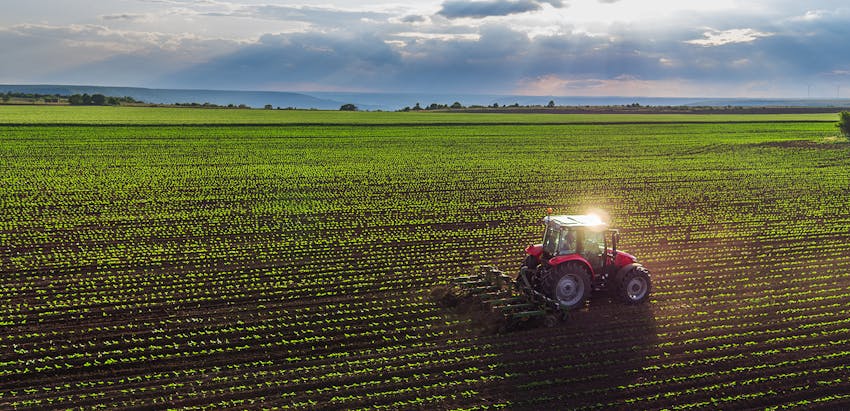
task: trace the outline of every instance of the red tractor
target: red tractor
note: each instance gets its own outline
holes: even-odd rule
[[[529,289],[555,301],[563,311],[582,306],[593,290],[609,289],[623,302],[631,304],[642,303],[648,299],[651,288],[650,272],[632,255],[616,249],[620,238],[618,230],[611,229],[595,215],[559,215],[545,217],[542,222],[545,227],[542,244],[531,245],[525,249],[527,254],[517,279],[521,288]]]
[[[509,276],[491,266],[482,266],[477,274],[453,279],[454,289],[435,293],[435,297],[448,305],[471,299],[479,301],[501,315],[506,321],[502,327],[506,328],[531,318],[542,317],[548,326],[552,326],[569,311],[584,305],[592,290],[609,290],[626,304],[641,304],[649,298],[651,287],[650,273],[633,255],[618,250],[619,230],[611,229],[595,215],[549,215],[543,219],[544,231],[542,243],[529,246],[525,250],[527,255],[517,275]]]

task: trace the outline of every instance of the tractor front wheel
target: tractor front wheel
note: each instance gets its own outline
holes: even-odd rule
[[[583,306],[590,293],[590,275],[587,269],[579,263],[573,262],[568,262],[557,267],[555,275],[551,277],[554,281],[550,281],[552,298],[558,302],[562,309],[571,310]]]
[[[649,298],[651,287],[651,282],[648,270],[642,266],[635,266],[623,275],[618,285],[618,293],[621,300],[628,304],[639,304],[645,302]]]

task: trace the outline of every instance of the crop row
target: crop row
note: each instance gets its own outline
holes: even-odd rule
[[[0,407],[157,407],[165,404],[193,409],[261,407],[304,408],[548,408],[740,408],[813,403],[832,408],[846,404],[846,374],[850,259],[845,237],[850,221],[846,205],[850,175],[846,146],[823,139],[831,125],[818,123],[715,124],[320,126],[211,127],[3,127],[0,176],[0,273]],[[649,305],[624,307],[601,294],[559,326],[492,336],[477,326],[475,314],[458,314],[439,308],[427,299],[428,289],[483,263],[515,270],[525,246],[539,237],[538,221],[547,205],[567,214],[603,208],[623,234],[621,248],[633,253],[652,270],[655,288]]]

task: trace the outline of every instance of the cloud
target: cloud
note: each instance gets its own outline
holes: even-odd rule
[[[658,95],[724,93],[793,91],[800,83],[805,97],[807,84],[845,84],[850,66],[848,8],[823,4],[797,4],[793,10],[772,8],[772,12],[681,11],[652,21],[586,22],[571,19],[587,6],[596,10],[619,11],[640,6],[632,2],[618,2],[615,6],[599,5],[612,0],[559,1],[527,0],[441,0],[434,9],[402,7],[385,3],[364,9],[345,9],[335,0],[322,7],[280,5],[284,2],[198,1],[150,0],[142,8],[115,9],[112,3],[82,20],[93,24],[17,24],[0,28],[4,64],[0,65],[0,82],[56,82],[129,84],[150,87],[302,90],[363,90],[412,92],[523,93],[600,95],[604,93]],[[572,6],[569,14],[553,8]]]
[[[481,35],[475,34],[439,33],[411,32],[402,32],[394,34],[395,37],[406,38],[410,38],[420,40],[438,40],[445,41],[468,40],[474,41],[479,39]],[[404,43],[406,47],[408,43]]]
[[[365,19],[376,20],[385,20],[393,16],[390,14],[381,12],[363,11],[350,11],[332,8],[308,7],[309,6],[296,7],[273,5],[261,5],[259,6],[247,6],[234,11],[234,14],[247,17],[270,19],[305,21],[317,26],[323,26],[338,27],[347,23],[361,21]]]
[[[4,64],[0,66],[0,79],[6,82],[41,82],[95,84],[123,84],[142,85],[165,73],[194,65],[219,53],[236,50],[240,42],[204,37],[188,33],[177,34],[120,30],[94,24],[58,26],[41,24],[20,24],[6,28],[0,28],[0,44],[16,44],[14,48],[5,51]]]
[[[823,18],[828,17],[831,13],[827,11],[823,10],[809,10],[804,14],[799,16],[795,16],[790,19],[792,21],[800,21],[811,22],[823,19]]]
[[[703,33],[704,38],[685,41],[685,43],[698,45],[706,47],[720,46],[728,44],[743,43],[747,43],[752,42],[760,38],[773,36],[774,33],[761,32],[750,28],[733,29],[722,31],[710,29]]]
[[[148,20],[148,15],[144,14],[134,13],[119,13],[121,14],[102,15],[99,19],[106,21],[141,21]]]
[[[754,82],[741,87],[734,88],[715,83],[707,87],[705,83],[688,79],[674,78],[650,80],[628,75],[623,75],[612,78],[575,78],[550,75],[521,81],[514,93],[522,95],[536,96],[545,95],[576,96],[592,96],[596,97],[611,96],[673,97],[686,95],[704,97],[757,97],[764,91],[764,83]]]
[[[359,24],[365,21],[387,21],[392,18],[398,18],[395,14],[379,10],[349,10],[333,6],[294,6],[265,3],[247,4],[236,2],[193,0],[186,1],[170,0],[143,0],[151,2],[161,2],[174,6],[167,14],[181,14],[193,17],[197,16],[214,18],[209,24],[214,25],[224,22],[231,23],[233,18],[258,21],[263,20],[271,21],[304,22],[316,28],[330,28],[335,29],[353,24]]]
[[[161,79],[161,83],[170,87],[193,88],[208,88],[225,83],[236,89],[261,89],[272,86],[277,89],[304,90],[321,85],[328,90],[418,91],[417,90],[478,92],[496,85],[505,92],[513,86],[499,82],[510,82],[521,65],[509,65],[521,58],[522,48],[529,40],[524,34],[494,26],[484,28],[475,35],[420,33],[400,33],[399,41],[388,41],[382,36],[345,32],[319,33],[315,32],[265,36],[257,43],[178,72]]]
[[[406,23],[421,23],[427,21],[426,17],[419,15],[408,15],[401,18],[400,21]]]
[[[463,0],[448,0],[443,3],[441,9],[437,14],[450,19],[461,18],[483,18],[493,16],[505,16],[530,12],[540,10],[543,4],[548,4],[557,8],[565,6],[561,0],[481,0],[477,1]]]
[[[305,83],[332,85],[338,89],[364,89],[363,85],[378,85],[388,78],[392,78],[399,66],[399,54],[381,38],[373,35],[351,34],[296,33],[284,35],[265,35],[258,42],[234,52],[172,74],[159,80],[170,87],[209,88],[221,83],[235,89],[261,89],[273,83],[278,88],[287,87],[294,89]]]
[[[149,46],[154,46],[167,41],[154,33],[130,32],[112,29],[106,26],[90,24],[75,24],[64,26],[55,26],[43,24],[20,24],[11,27],[8,31],[21,38],[39,42],[53,41],[65,47],[75,48],[79,51],[86,52],[82,49],[95,49],[102,53],[117,53],[134,51]]]
[[[191,6],[195,5],[200,6],[221,6],[219,5],[231,6],[233,3],[211,0],[136,0],[136,1],[148,3],[161,4],[175,5],[186,6]]]
[[[169,76],[168,85],[195,88],[207,88],[226,83],[234,88],[259,89],[271,83],[280,89],[304,90],[308,86],[323,84],[325,89],[351,89],[411,92],[426,90],[431,92],[510,93],[522,79],[551,75],[564,76],[573,73],[590,78],[611,78],[622,75],[624,66],[637,71],[636,75],[659,72],[659,56],[634,53],[634,44],[612,44],[609,39],[576,34],[529,37],[524,33],[508,29],[499,24],[489,24],[472,33],[448,33],[402,32],[394,34],[396,40],[388,40],[382,36],[363,36],[353,33],[302,33],[285,35],[265,36],[260,42]],[[608,49],[605,53],[595,53],[600,49]]]

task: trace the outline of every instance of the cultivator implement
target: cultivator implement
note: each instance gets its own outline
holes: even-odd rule
[[[445,296],[444,301],[449,300],[447,305],[476,305],[494,314],[498,323],[498,331],[506,331],[533,320],[540,321],[547,326],[553,326],[566,314],[555,301],[533,290],[522,270],[515,279],[492,266],[480,266],[475,274],[451,279],[451,288]]]
[[[591,292],[606,290],[627,304],[642,304],[648,300],[651,288],[650,271],[637,261],[636,257],[618,249],[619,231],[608,227],[597,215],[554,215],[550,214],[543,218],[544,232],[543,242],[525,247],[526,256],[516,277],[509,276],[492,266],[479,266],[475,274],[452,279],[449,286],[440,286],[432,289],[432,298],[444,306],[483,307],[485,312],[492,312],[500,321],[499,330],[506,330],[533,320],[552,327],[571,311],[585,306]]]

